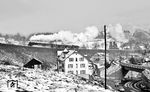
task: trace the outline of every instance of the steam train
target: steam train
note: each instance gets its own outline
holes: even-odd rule
[[[56,49],[66,49],[64,48],[73,49],[79,49],[79,46],[73,45],[66,45],[54,44],[50,43],[38,42],[34,42],[30,41],[28,44],[28,46],[39,47],[53,48]]]

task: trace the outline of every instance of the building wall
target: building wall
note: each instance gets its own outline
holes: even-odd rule
[[[88,60],[81,55],[77,53],[72,54],[69,58],[68,57],[65,61],[65,73],[69,73],[67,72],[72,71],[74,75],[75,74],[82,74],[81,71],[84,70],[85,70],[85,74],[90,74],[89,65]],[[70,64],[74,66],[69,68],[68,67],[69,63]],[[81,67],[81,64],[85,64],[85,67]],[[73,61],[71,61],[68,59],[73,58]],[[84,58],[82,62],[80,59],[80,58]],[[77,59],[77,60],[76,61],[76,59]]]

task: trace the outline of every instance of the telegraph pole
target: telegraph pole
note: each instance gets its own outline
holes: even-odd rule
[[[104,25],[104,36],[105,48],[105,89],[107,89],[107,75],[106,62],[107,62],[106,58],[107,52],[106,53],[107,47],[107,45],[106,40],[107,42],[106,37],[106,25]]]

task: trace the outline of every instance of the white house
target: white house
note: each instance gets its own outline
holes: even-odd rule
[[[63,63],[64,61],[64,72],[67,73],[65,74],[70,73],[78,75],[92,75],[93,71],[92,62],[85,56],[81,54],[77,51],[73,50],[69,50],[64,53],[63,51],[58,51],[59,61],[60,59]]]

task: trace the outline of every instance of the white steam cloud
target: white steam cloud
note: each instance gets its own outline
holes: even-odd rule
[[[114,25],[108,25],[107,30],[113,38],[114,38],[118,41],[123,42],[127,42],[129,40],[125,38],[124,32],[122,27],[121,24],[115,24],[117,25],[112,26]]]
[[[83,46],[85,42],[90,41],[91,41],[98,36],[99,32],[98,28],[95,26],[90,26],[92,27],[87,27],[85,32],[79,33],[73,33],[70,31],[65,31],[63,30],[57,33],[55,33],[51,35],[33,35],[30,39],[30,41],[38,41],[36,40],[41,41],[51,41],[60,40],[65,44],[70,44],[74,45]]]
[[[94,41],[94,40],[99,34],[100,33],[97,27],[95,26],[90,26],[92,27],[87,27],[85,30],[85,32],[78,33],[74,33],[70,31],[66,31],[62,30],[57,33],[55,33],[51,35],[46,35],[42,34],[38,35],[33,35],[30,39],[30,41],[40,41],[47,42],[56,41],[60,41],[64,44],[73,45],[77,45],[81,47],[83,46],[87,47],[91,47],[93,45],[91,45],[92,43],[90,42]],[[122,24],[118,24],[114,25],[108,25],[107,28],[107,33],[109,33],[113,39],[114,37],[116,41],[122,42],[126,42],[129,40],[127,39],[126,39],[123,29],[121,25]],[[96,43],[97,45],[97,42]]]

